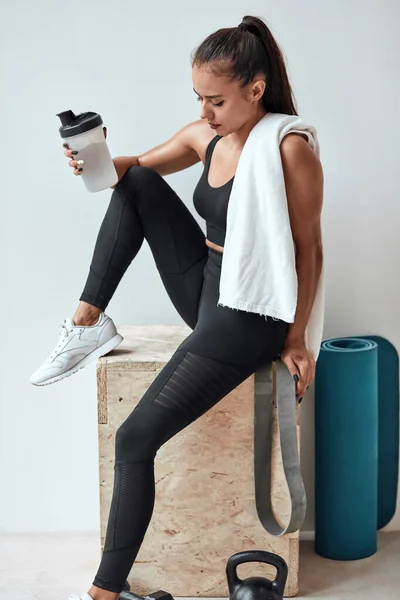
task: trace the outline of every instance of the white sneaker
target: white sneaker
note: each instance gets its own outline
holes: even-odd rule
[[[71,319],[67,318],[61,327],[59,342],[44,363],[31,377],[31,383],[35,385],[47,385],[58,381],[76,372],[81,368],[103,356],[120,344],[123,339],[116,329],[115,325],[112,320],[102,312],[97,323],[92,326],[76,326]]]
[[[69,600],[93,600],[93,598],[87,593],[85,593],[79,596],[75,594],[70,595],[68,599]]]

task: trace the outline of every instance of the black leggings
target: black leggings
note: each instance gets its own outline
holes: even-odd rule
[[[123,275],[145,239],[149,244],[162,280],[174,306],[192,332],[180,345],[129,416],[116,432],[115,449],[114,486],[103,554],[93,585],[114,592],[121,592],[142,543],[153,512],[155,494],[154,461],[158,448],[206,412],[259,368],[277,358],[283,347],[288,327],[284,321],[218,306],[219,283],[223,254],[207,248],[202,230],[188,209],[164,179],[152,169],[138,166],[129,169],[115,188],[98,236],[88,278],[80,299],[105,310]]]

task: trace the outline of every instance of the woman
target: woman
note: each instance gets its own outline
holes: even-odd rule
[[[298,277],[298,299],[294,323],[217,305],[229,197],[241,151],[252,128],[269,112],[297,115],[281,52],[264,21],[247,15],[237,28],[222,29],[211,35],[197,48],[192,59],[193,86],[201,107],[200,119],[186,126],[168,141],[137,157],[119,157],[114,160],[119,177],[98,236],[88,278],[73,319],[65,321],[59,343],[44,365],[32,378],[33,383],[44,384],[58,380],[115,347],[120,340],[114,325],[104,312],[124,273],[146,239],[149,244],[166,290],[181,317],[193,331],[179,347],[116,434],[114,487],[103,556],[92,586],[81,598],[97,600],[117,599],[138,553],[153,512],[154,498],[154,458],[161,445],[201,416],[259,368],[280,356],[297,381],[297,397],[301,399],[314,376],[315,362],[304,345],[304,332],[312,306],[321,265],[320,217],[322,201],[323,176],[320,162],[301,134],[288,134],[280,146],[293,237],[296,244],[296,266]],[[186,207],[162,176],[188,168],[202,160],[204,171],[194,192],[194,206],[207,223],[207,237]],[[76,175],[83,173],[78,156],[67,148],[65,152]]]

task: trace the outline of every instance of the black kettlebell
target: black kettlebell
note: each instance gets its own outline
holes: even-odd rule
[[[226,570],[230,600],[283,600],[283,596],[288,573],[288,569],[287,564],[283,558],[276,554],[265,551],[253,550],[255,551],[245,551],[234,554],[228,560]],[[277,577],[272,581],[262,577],[252,577],[242,580],[237,575],[237,569],[238,565],[249,562],[260,562],[273,565],[277,570]]]

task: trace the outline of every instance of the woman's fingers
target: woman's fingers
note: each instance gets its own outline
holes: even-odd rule
[[[70,161],[69,162],[69,166],[76,168],[80,167],[84,164],[84,160],[72,160]]]
[[[82,160],[72,160],[68,163],[70,167],[72,167],[81,173],[83,169],[82,166],[84,163],[84,161]]]
[[[70,149],[69,145],[67,143],[63,143],[63,148],[65,148],[64,155],[67,157],[72,158],[72,157],[77,155],[78,153],[78,151],[74,151]]]
[[[70,150],[68,143],[64,143],[63,146],[65,148],[64,155],[68,158],[73,159],[68,162],[70,167],[74,169],[73,173],[78,176],[82,174],[84,161],[79,159],[78,155],[78,151],[74,151]]]
[[[68,149],[64,151],[64,155],[67,157],[72,158],[79,154],[78,153],[77,151],[72,151]]]

